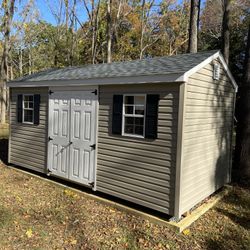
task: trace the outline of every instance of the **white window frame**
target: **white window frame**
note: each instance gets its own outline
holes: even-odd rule
[[[22,109],[22,123],[27,124],[34,124],[34,94],[23,94]],[[25,100],[25,96],[32,96],[33,98],[33,108],[25,108],[24,105]],[[32,110],[33,112],[32,118],[32,122],[30,122],[24,121],[24,111],[26,110]]]
[[[122,136],[126,136],[138,138],[145,138],[145,129],[146,111],[146,101],[147,95],[145,94],[136,94],[130,93],[132,94],[123,94],[123,102],[122,119]],[[125,98],[128,96],[143,96],[144,98],[144,115],[129,114],[125,114]],[[133,134],[125,133],[125,117],[135,117],[142,118],[143,115],[143,135],[139,135]]]

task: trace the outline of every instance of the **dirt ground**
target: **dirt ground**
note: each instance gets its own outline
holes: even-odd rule
[[[204,215],[187,230],[183,233],[177,234],[167,227],[156,225],[144,219],[104,204],[68,189],[25,174],[0,164],[0,249],[70,249],[190,249],[250,249],[250,189],[234,186],[232,192]]]

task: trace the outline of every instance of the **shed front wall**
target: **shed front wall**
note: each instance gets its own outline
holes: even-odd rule
[[[47,121],[48,117],[47,113],[48,103],[48,88],[45,87],[41,88],[11,88],[10,95],[10,125],[9,162],[20,166],[41,172],[45,172],[46,168],[47,156]],[[20,94],[40,94],[40,121],[39,125],[27,124],[17,122],[17,96]]]
[[[213,80],[213,63],[212,62],[190,77],[186,87],[186,94],[184,110],[184,121],[182,161],[180,185],[180,214],[182,214],[207,197],[217,190],[230,180],[231,158],[231,148],[233,123],[234,105],[235,91],[221,64],[221,74],[219,80]]]
[[[99,105],[97,167],[97,190],[168,214],[172,215],[174,211],[174,195],[176,150],[177,124],[179,96],[179,84],[160,84],[127,85],[117,86],[119,85],[100,86],[99,101]],[[118,94],[159,94],[160,98],[158,112],[158,138],[154,140],[112,135],[112,123],[113,95]]]

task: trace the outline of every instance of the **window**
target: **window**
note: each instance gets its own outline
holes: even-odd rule
[[[135,136],[144,137],[145,135],[145,118],[146,96],[144,95],[124,95],[123,98],[123,134],[126,135],[131,135]]]
[[[123,95],[119,94],[115,94],[113,97],[112,127],[112,134],[115,135],[131,136],[140,138],[151,139],[157,139],[158,117],[158,111],[160,94],[127,94]]]
[[[33,123],[34,121],[34,96],[32,95],[24,95],[23,98],[23,123]]]

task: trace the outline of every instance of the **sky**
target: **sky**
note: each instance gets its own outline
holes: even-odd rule
[[[60,6],[56,5],[59,1],[57,0],[34,0],[35,7],[38,9],[40,16],[41,19],[46,21],[51,24],[56,25],[56,23],[55,19],[52,14],[49,6],[51,6],[52,9],[56,9]],[[83,4],[83,1],[81,0],[77,0],[78,4],[78,7],[76,11],[77,12],[77,16],[81,22],[83,22],[87,20],[87,14]],[[181,0],[176,1],[180,4],[184,1],[182,0]],[[202,4],[204,4],[205,0],[201,0]],[[156,0],[156,3],[162,1],[160,0]],[[25,5],[25,0],[24,3]],[[163,1],[165,0],[161,0]]]
[[[56,1],[50,0],[35,0],[35,4],[38,8],[40,13],[41,19],[45,20],[50,23],[54,25],[56,24],[56,23],[55,19],[51,13],[50,7],[48,6],[51,6],[51,8],[56,9],[59,7],[54,4],[60,1],[54,0]],[[81,22],[83,22],[87,20],[87,14],[84,7],[83,2],[84,1],[78,0],[79,3],[76,11],[77,16]]]

